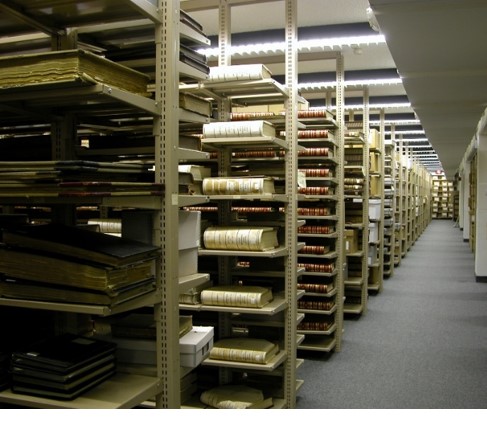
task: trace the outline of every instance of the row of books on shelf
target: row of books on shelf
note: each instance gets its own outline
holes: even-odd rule
[[[277,130],[275,125],[271,121],[263,120],[241,120],[220,122],[214,122],[203,124],[202,131],[202,139],[226,138],[259,137],[268,137],[272,138],[279,137],[286,137],[286,132]],[[332,134],[329,130],[323,129],[300,129],[297,133],[298,139],[328,139],[333,140]]]

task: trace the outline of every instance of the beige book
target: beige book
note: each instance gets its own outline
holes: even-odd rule
[[[52,284],[103,291],[112,296],[116,290],[152,277],[153,267],[153,261],[143,261],[120,267],[114,267],[86,264],[76,260],[70,260],[5,248],[0,248],[0,271],[9,277]]]
[[[238,362],[261,364],[266,364],[278,353],[279,349],[278,345],[265,339],[242,337],[238,337],[234,338],[225,338],[216,342],[210,352],[209,358],[213,359]]]
[[[273,401],[271,397],[265,397],[262,391],[243,385],[223,385],[204,391],[200,396],[200,401],[205,404],[213,408],[222,409],[263,409],[273,407]]]
[[[240,195],[263,194],[275,194],[274,181],[271,177],[211,177],[203,180],[203,193],[207,195]]]
[[[238,65],[218,66],[210,67],[208,82],[222,82],[235,81],[256,80],[269,79],[272,75],[269,69],[264,64],[249,64],[245,65]]]
[[[261,136],[276,137],[276,132],[275,127],[269,122],[261,120],[257,120],[253,121],[240,121],[218,122],[207,123],[203,125],[203,138],[228,138],[251,137],[263,137]]]
[[[238,307],[261,308],[274,299],[273,298],[272,291],[268,288],[257,286],[226,285],[216,286],[206,289],[201,292],[201,303],[207,305],[231,306]]]
[[[87,221],[87,225],[99,225],[99,231],[103,233],[121,233],[121,229],[122,223],[121,219],[117,218],[92,218]]]
[[[64,50],[11,56],[0,57],[0,87],[5,88],[34,86],[47,84],[66,83],[76,84],[85,83],[102,83],[141,95],[148,96],[147,86],[150,78],[144,74],[87,51],[79,50]]]
[[[236,250],[259,251],[265,251],[274,249],[279,245],[277,237],[277,228],[273,227],[217,227],[211,226],[204,231],[203,238],[205,248],[210,249]]]
[[[208,117],[210,117],[212,113],[212,104],[210,101],[200,97],[193,94],[180,92],[179,95],[179,104],[180,108]]]
[[[190,174],[192,178],[193,182],[202,182],[204,178],[211,177],[211,168],[203,166],[197,165],[191,165],[179,164],[178,167],[178,172],[184,174]]]

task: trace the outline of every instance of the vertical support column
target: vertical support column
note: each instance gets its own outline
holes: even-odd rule
[[[219,35],[218,39],[219,47],[218,66],[231,66],[231,7],[228,0],[220,0],[219,7]],[[231,150],[226,148],[218,150],[218,176],[227,176],[231,175]],[[221,283],[230,282],[231,278],[231,266],[229,262],[230,257],[218,257],[218,275]],[[231,210],[231,202],[224,201],[218,204],[218,220],[220,225],[224,226],[230,224]],[[222,312],[218,314],[218,328],[220,337],[231,336],[231,323],[229,314]],[[231,106],[229,100],[221,98],[218,102],[218,117],[219,121],[228,121],[230,116]],[[225,384],[231,382],[231,374],[229,370],[225,369],[219,369],[218,375],[220,384]]]
[[[478,136],[477,166],[477,186],[476,193],[475,238],[475,275],[478,282],[487,282],[487,261],[485,257],[487,254],[487,133]]]
[[[218,62],[219,66],[231,65],[231,50],[230,52],[231,44],[231,11],[230,6],[228,0],[220,0],[219,11],[219,58]]]
[[[471,228],[470,219],[470,210],[469,206],[470,190],[471,164],[469,160],[465,160],[464,168],[462,177],[463,191],[463,240],[468,242],[470,238],[470,226]]]
[[[362,274],[364,285],[362,288],[362,294],[361,301],[363,305],[363,314],[365,314],[367,310],[368,294],[368,269],[369,239],[369,196],[370,192],[369,183],[369,166],[370,159],[369,152],[369,115],[370,111],[369,102],[369,88],[365,87],[363,90],[363,131],[364,135],[363,156],[363,163],[365,175],[365,180],[368,184],[364,189],[362,205],[363,218],[362,221],[363,226],[362,233],[362,249],[363,253],[362,260]]]
[[[285,239],[288,252],[286,260],[285,287],[286,300],[288,304],[285,316],[285,342],[287,357],[285,364],[284,385],[284,396],[287,408],[295,408],[296,402],[296,373],[297,339],[296,327],[297,319],[297,186],[297,170],[298,166],[297,151],[297,98],[298,94],[297,85],[297,0],[286,0],[285,4],[286,29],[285,27],[286,41],[285,67],[286,71],[286,87],[289,95],[286,101],[286,139],[289,150],[286,154],[286,194],[288,201],[286,205],[286,216]]]
[[[160,115],[154,118],[155,156],[155,172],[156,182],[165,184],[165,194],[161,202],[161,209],[154,219],[154,242],[161,247],[162,252],[156,268],[157,287],[161,292],[161,301],[155,305],[154,314],[156,325],[157,361],[157,373],[161,383],[162,393],[156,396],[156,407],[176,409],[180,407],[180,372],[179,327],[178,248],[174,244],[174,239],[178,239],[178,148],[179,126],[178,116],[179,76],[178,68],[179,46],[179,0],[158,0],[158,12],[162,24],[155,24],[156,64],[156,85],[155,96],[161,110]]]
[[[381,174],[380,177],[380,195],[381,199],[380,208],[380,215],[379,236],[379,266],[378,277],[380,284],[380,292],[383,288],[384,268],[384,240],[385,242],[384,229],[385,220],[384,213],[385,189],[385,111],[382,107],[380,111],[380,124],[379,128],[380,132],[380,161],[379,170]]]
[[[344,237],[344,222],[345,218],[344,193],[344,156],[345,134],[344,99],[345,92],[344,87],[344,59],[343,54],[339,52],[336,59],[336,120],[338,127],[335,136],[338,146],[339,155],[338,157],[337,174],[338,182],[336,196],[337,194],[337,204],[336,213],[338,217],[336,228],[338,235],[338,239],[335,246],[337,251],[337,264],[339,269],[336,280],[337,297],[335,301],[337,306],[336,315],[336,322],[337,326],[336,333],[336,345],[335,349],[337,352],[341,351],[343,330],[344,306],[343,298],[344,296],[344,272],[346,269],[345,265],[346,261],[344,244],[342,240]]]

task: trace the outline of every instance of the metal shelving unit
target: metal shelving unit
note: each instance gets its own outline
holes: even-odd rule
[[[297,236],[313,251],[313,247],[325,247],[326,252],[311,252],[298,254],[298,264],[307,265],[329,265],[333,270],[326,272],[322,270],[306,271],[300,281],[304,284],[317,284],[327,286],[327,292],[320,293],[308,291],[297,305],[305,315],[302,328],[298,327],[298,332],[305,335],[304,341],[299,345],[298,349],[307,351],[328,352],[341,349],[343,322],[343,258],[344,254],[342,241],[343,235],[343,208],[342,204],[343,190],[343,147],[342,132],[333,118],[329,115],[328,118],[304,118],[300,120],[308,130],[328,130],[328,136],[321,138],[301,138],[299,143],[309,150],[313,148],[327,148],[328,152],[327,156],[303,156],[299,158],[300,169],[306,182],[306,187],[325,186],[333,191],[329,196],[309,195],[300,198],[298,204],[301,209],[317,210],[321,207],[330,208],[330,216],[314,217],[300,213],[299,217],[307,221],[300,229]],[[308,321],[329,325],[328,329],[315,330],[305,327]],[[337,61],[337,80],[340,87],[342,63],[340,57]],[[323,169],[329,172],[329,177],[315,176]],[[327,229],[326,233],[320,233],[320,229]],[[308,112],[314,112],[311,108]]]
[[[177,252],[166,238],[177,238],[179,202],[175,198],[178,194],[177,158],[178,118],[177,100],[179,67],[178,63],[179,33],[179,0],[142,1],[128,0],[121,2],[102,0],[96,2],[97,7],[87,1],[44,2],[40,4],[22,0],[0,4],[1,35],[12,40],[1,44],[0,53],[59,50],[83,47],[97,51],[101,48],[112,61],[110,55],[119,42],[129,38],[133,29],[143,35],[146,45],[152,45],[155,52],[148,57],[150,71],[155,85],[152,97],[132,93],[105,83],[92,81],[85,84],[45,84],[16,89],[2,89],[1,100],[8,110],[2,116],[2,126],[41,127],[41,131],[50,131],[53,145],[51,159],[75,159],[77,155],[76,140],[81,133],[92,133],[110,131],[121,120],[130,121],[153,137],[153,145],[149,150],[155,159],[155,181],[165,185],[165,195],[158,197],[123,197],[100,199],[61,200],[47,197],[2,198],[2,204],[42,205],[53,208],[52,217],[56,220],[73,224],[76,219],[76,206],[89,204],[103,207],[120,206],[151,209],[154,213],[154,233],[153,242],[162,248],[156,266],[156,291],[147,298],[132,301],[118,308],[100,307],[2,299],[0,305],[40,309],[65,313],[104,316],[152,305],[156,323],[157,367],[154,375],[141,375],[125,372],[121,366],[115,376],[75,400],[67,402],[14,394],[6,390],[0,393],[0,401],[28,407],[53,408],[132,408],[153,397],[157,408],[180,408],[179,337],[178,294]],[[114,41],[108,41],[113,30],[118,31],[119,37]],[[185,36],[191,36],[191,30],[185,30]],[[141,68],[134,62],[132,68]]]
[[[266,282],[273,285],[273,301],[261,309],[239,308],[228,306],[185,305],[179,307],[185,311],[210,312],[215,322],[215,339],[246,333],[250,336],[264,332],[275,335],[280,344],[280,353],[267,364],[238,363],[207,358],[202,363],[202,367],[219,385],[241,380],[244,375],[246,383],[264,389],[271,384],[274,408],[295,408],[297,391],[303,382],[296,379],[296,371],[299,365],[296,354],[298,345],[304,338],[297,334],[296,327],[303,315],[297,312],[296,302],[304,291],[298,291],[296,279],[302,271],[297,267],[297,252],[303,245],[298,243],[296,234],[299,222],[296,215],[297,179],[297,119],[295,111],[297,107],[297,9],[295,0],[285,0],[285,4],[286,56],[286,82],[281,84],[272,79],[249,81],[205,82],[184,85],[184,89],[211,99],[215,106],[218,121],[229,121],[232,110],[238,107],[251,107],[280,104],[285,108],[284,120],[276,123],[276,135],[282,129],[285,133],[284,137],[202,138],[202,145],[205,151],[213,153],[216,157],[213,163],[216,167],[213,173],[219,176],[238,176],[238,167],[245,164],[252,174],[253,164],[264,174],[266,169],[259,159],[234,157],[236,153],[274,150],[277,158],[265,161],[266,165],[279,173],[278,177],[284,184],[284,191],[278,194],[209,196],[210,206],[216,209],[210,223],[223,226],[244,224],[246,219],[245,208],[273,208],[277,220],[270,221],[254,216],[251,224],[262,225],[270,224],[278,227],[279,247],[263,252],[219,250],[199,248],[199,260],[204,265],[205,259],[211,259],[217,266],[210,276],[217,285],[229,284],[236,280],[244,282]],[[207,5],[210,9],[218,5],[219,17],[219,66],[232,65],[228,50],[231,43],[231,18],[232,4],[226,0]],[[185,2],[189,8],[199,6],[195,3]]]
[[[392,277],[394,273],[394,251],[396,243],[396,232],[395,228],[396,218],[396,207],[397,187],[395,177],[396,165],[395,158],[394,141],[392,140],[386,140],[384,146],[385,150],[384,161],[384,256],[383,260],[384,270],[384,277]]]
[[[354,136],[346,136],[344,152],[344,178],[356,180],[362,188],[355,195],[347,194],[346,187],[344,192],[345,204],[345,229],[350,231],[355,239],[351,242],[356,244],[355,248],[347,248],[347,259],[348,275],[344,281],[345,295],[344,313],[358,315],[366,313],[368,297],[368,260],[369,218],[368,214],[369,200],[368,177],[369,159],[368,142],[361,133]]]
[[[383,260],[384,256],[384,181],[385,177],[384,164],[384,128],[382,123],[380,132],[372,128],[369,132],[369,241],[368,264],[369,269],[368,276],[368,290],[376,293],[381,292],[383,288],[384,268]]]

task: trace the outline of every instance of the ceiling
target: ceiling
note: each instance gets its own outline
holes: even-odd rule
[[[427,1],[409,0],[370,0],[370,2],[395,62],[412,106],[420,119],[430,141],[438,153],[447,175],[452,176],[457,168],[468,145],[474,136],[479,121],[487,105],[487,56],[485,48],[487,37],[487,0],[431,0]]]
[[[374,44],[356,49],[348,46],[334,47],[343,52],[347,80],[352,79],[357,71],[397,70],[404,84],[396,85],[369,86],[370,101],[382,103],[384,99],[409,101],[412,108],[385,109],[385,116],[400,114],[406,116],[414,111],[422,124],[414,129],[423,129],[426,133],[412,137],[427,137],[448,176],[453,176],[476,130],[477,124],[487,105],[487,56],[483,43],[487,38],[487,0],[369,0],[371,5],[387,44]],[[354,28],[353,24],[369,24],[366,10],[369,5],[368,0],[302,0],[297,2],[298,27],[321,27],[325,34],[327,28]],[[232,34],[282,29],[285,21],[285,8],[282,1],[227,0],[232,5],[231,14]],[[206,35],[218,35],[218,0],[182,0],[181,7],[202,24]],[[300,55],[298,74],[335,72],[335,60],[308,60]],[[284,74],[283,64],[268,64],[275,75]],[[346,92],[346,98],[363,95],[363,90]],[[396,126],[396,134],[412,127]],[[324,94],[309,94],[306,98],[311,100]],[[372,113],[379,113],[372,108]],[[203,6],[206,10],[198,10]]]

